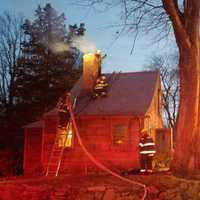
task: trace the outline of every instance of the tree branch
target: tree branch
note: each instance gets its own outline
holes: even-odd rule
[[[163,6],[172,22],[173,28],[174,28],[174,32],[177,43],[177,44],[181,49],[182,45],[186,48],[190,48],[191,46],[191,42],[189,37],[188,36],[187,32],[185,28],[184,22],[184,18],[178,7],[178,5],[177,0],[163,0]]]

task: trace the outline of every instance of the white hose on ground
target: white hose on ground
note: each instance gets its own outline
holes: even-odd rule
[[[147,190],[146,185],[139,182],[134,181],[124,177],[114,172],[108,168],[96,159],[87,149],[83,143],[76,123],[74,114],[72,109],[71,96],[69,95],[68,107],[70,114],[73,126],[75,130],[75,133],[77,137],[79,143],[81,147],[84,152],[93,163],[99,167],[99,168],[115,177],[116,177],[122,180],[123,181],[127,182],[131,184],[136,185],[143,188],[144,190],[144,194],[141,200],[145,200],[145,199],[147,195]]]

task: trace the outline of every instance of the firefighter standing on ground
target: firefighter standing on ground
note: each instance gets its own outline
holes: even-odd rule
[[[153,172],[152,168],[152,164],[153,158],[156,152],[155,149],[155,143],[154,143],[152,138],[146,133],[148,132],[143,132],[140,141],[139,145],[140,149],[140,155],[141,167],[140,172],[145,173],[151,173]]]

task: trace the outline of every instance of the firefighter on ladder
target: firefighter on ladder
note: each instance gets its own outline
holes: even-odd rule
[[[148,135],[147,131],[143,131],[142,134],[139,144],[140,150],[140,161],[141,167],[140,172],[143,173],[152,173],[153,171],[152,165],[153,159],[154,156],[156,152],[155,148],[155,144],[152,138]]]
[[[59,128],[64,128],[66,127],[68,123],[70,118],[70,114],[68,108],[68,106],[66,102],[67,98],[67,94],[64,95],[64,96],[60,98],[57,106],[58,107],[59,117]]]

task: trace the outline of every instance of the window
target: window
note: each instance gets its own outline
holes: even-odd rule
[[[71,148],[73,144],[73,133],[72,124],[70,121],[65,129],[64,127],[59,134],[58,139],[58,146],[60,147]]]
[[[128,127],[127,125],[121,124],[117,124],[113,126],[113,141],[114,145],[120,145],[124,143],[127,135]]]

